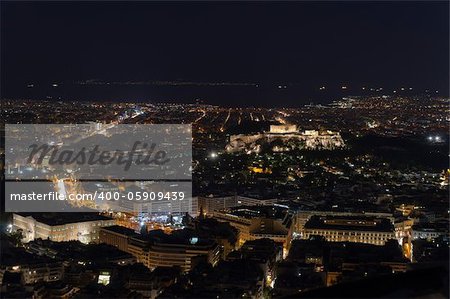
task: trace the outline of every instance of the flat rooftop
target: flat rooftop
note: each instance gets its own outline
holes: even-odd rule
[[[389,219],[385,218],[367,217],[361,216],[363,217],[329,216],[312,216],[306,223],[304,227],[308,229],[322,229],[335,230],[358,231],[365,231],[388,232],[393,232],[394,228],[392,224]]]
[[[63,225],[72,223],[87,222],[91,221],[108,220],[112,220],[112,218],[101,215],[97,213],[79,212],[69,213],[71,212],[63,213],[32,213],[18,212],[20,213],[14,213],[23,217],[31,217],[38,222],[46,224],[52,226]]]
[[[209,246],[215,244],[215,241],[212,239],[199,236],[198,232],[188,229],[175,230],[171,234],[167,234],[161,230],[151,230],[145,234],[141,234],[137,233],[133,230],[122,226],[115,225],[113,226],[104,227],[101,229],[108,231],[114,232],[125,236],[140,240],[149,244],[162,246],[167,245],[178,245],[201,246]]]
[[[239,207],[234,207],[225,212],[229,214],[249,219],[258,217],[274,219],[284,219],[288,211],[286,208],[277,206],[237,206]]]
[[[123,235],[128,236],[139,236],[139,234],[137,233],[132,229],[125,227],[117,225],[113,225],[113,226],[102,227],[102,230],[105,230],[109,231]]]

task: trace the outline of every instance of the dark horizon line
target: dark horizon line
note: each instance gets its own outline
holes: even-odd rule
[[[327,107],[334,102],[346,99],[347,98],[357,98],[365,100],[370,100],[375,97],[379,98],[385,96],[391,98],[398,96],[402,96],[410,98],[419,97],[427,97],[428,100],[450,100],[449,96],[438,93],[428,93],[424,92],[411,94],[407,94],[409,91],[404,91],[407,93],[381,94],[370,94],[366,95],[358,94],[354,94],[335,96],[333,100],[311,99],[307,102],[296,105],[291,103],[279,104],[271,106],[267,105],[227,105],[226,103],[220,104],[214,103],[210,101],[199,99],[199,101],[193,100],[186,101],[178,100],[162,100],[140,99],[132,99],[128,98],[120,99],[88,99],[82,98],[76,99],[44,97],[0,97],[1,100],[9,101],[58,102],[98,103],[109,103],[148,104],[158,105],[159,104],[186,105],[203,105],[222,108],[237,108],[272,109],[299,109],[310,106],[320,106]]]

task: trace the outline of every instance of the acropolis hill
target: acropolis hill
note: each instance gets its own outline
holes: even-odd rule
[[[260,152],[263,146],[268,146],[275,152],[279,152],[288,151],[294,149],[325,150],[331,150],[341,148],[345,146],[345,144],[339,132],[337,132],[326,130],[321,131],[315,130],[308,130],[300,131],[296,125],[271,125],[269,132],[265,132],[256,134],[245,134],[231,135],[229,143],[226,146],[226,151],[232,153],[241,152],[252,153],[256,153]]]

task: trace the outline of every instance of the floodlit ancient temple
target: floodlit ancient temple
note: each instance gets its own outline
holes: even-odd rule
[[[226,151],[232,153],[238,152],[257,153],[261,151],[264,146],[269,146],[269,148],[275,152],[281,152],[296,149],[325,150],[329,150],[341,148],[345,146],[345,144],[339,132],[311,130],[299,131],[296,125],[270,125],[270,131],[251,135],[241,134],[230,136],[229,142],[226,146]]]

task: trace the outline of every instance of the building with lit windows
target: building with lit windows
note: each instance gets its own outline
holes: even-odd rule
[[[179,266],[184,272],[188,272],[195,266],[196,258],[204,257],[208,263],[214,266],[220,261],[220,247],[213,240],[204,240],[192,238],[188,242],[176,243],[172,243],[158,242],[151,245],[149,249],[144,251],[142,255],[142,261],[149,269],[153,269],[157,267],[168,267]]]
[[[432,240],[442,236],[447,239],[449,238],[449,227],[448,220],[443,220],[430,223],[417,223],[412,226],[412,237],[415,241],[415,239],[421,239]]]
[[[198,196],[198,206],[199,212],[202,211],[204,215],[213,215],[213,212],[216,211],[227,209],[238,206],[237,200],[237,196],[233,194],[234,195],[221,195],[223,194],[217,195],[210,194],[207,196]]]
[[[231,195],[215,195],[211,194],[207,196],[198,196],[198,209],[203,211],[204,215],[213,215],[214,211],[218,211],[225,210],[239,206],[263,206],[276,204],[278,200],[273,197],[265,197],[258,194],[245,194],[239,195],[235,194]]]
[[[367,212],[369,211],[362,212],[348,211],[314,210],[301,210],[296,212],[296,232],[302,233],[305,225],[311,217],[316,216],[334,216],[357,217],[367,217],[386,218],[393,222],[394,222],[394,218],[392,213],[382,212]]]
[[[103,227],[115,225],[115,220],[105,216],[100,215],[96,213],[13,213],[13,225],[14,229],[22,231],[24,237],[23,242],[28,242],[37,239],[49,239],[57,242],[78,240],[83,243],[98,242],[100,228]]]
[[[328,242],[356,242],[377,245],[384,245],[389,239],[395,239],[394,227],[390,220],[385,218],[367,217],[333,216],[312,216],[304,226],[303,235],[303,239],[308,239],[312,236],[323,236]]]
[[[214,240],[192,236],[186,233],[182,230],[173,232],[170,236],[160,231],[152,231],[147,235],[138,234],[130,229],[118,226],[103,227],[100,232],[100,242],[112,245],[135,256],[138,262],[142,263],[151,270],[157,267],[168,267],[179,266],[183,271],[188,272],[195,266],[196,260],[202,258],[212,265],[216,265],[220,259],[221,253],[220,247]]]
[[[215,212],[213,217],[219,221],[226,222],[239,230],[239,245],[243,245],[246,241],[250,241],[258,239],[266,238],[282,244],[285,252],[289,249],[289,245],[291,240],[294,227],[294,217],[289,213],[288,209],[278,206],[240,206],[228,210]]]
[[[237,197],[237,201],[238,205],[251,206],[256,206],[260,205],[264,206],[268,205],[272,205],[276,204],[278,200],[277,198],[260,196],[260,195],[253,194],[251,195],[238,195]]]

